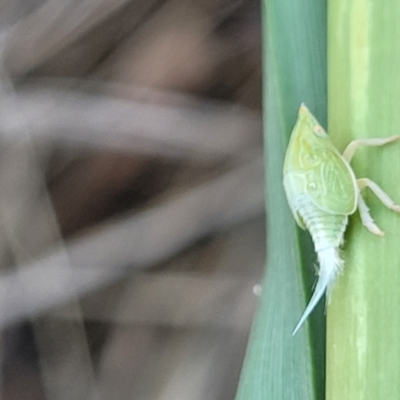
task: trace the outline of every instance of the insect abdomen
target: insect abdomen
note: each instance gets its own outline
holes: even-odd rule
[[[342,244],[345,229],[348,221],[348,216],[339,214],[331,214],[317,207],[310,199],[307,195],[300,195],[295,202],[297,211],[312,236],[316,252],[319,252],[327,248],[337,248]]]

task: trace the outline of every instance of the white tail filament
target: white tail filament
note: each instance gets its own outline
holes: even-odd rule
[[[331,293],[335,279],[342,269],[343,265],[343,261],[340,256],[337,248],[331,247],[318,251],[319,267],[319,274],[317,283],[313,294],[304,312],[294,330],[292,335],[294,336],[314,309],[317,304],[327,290],[328,300]]]

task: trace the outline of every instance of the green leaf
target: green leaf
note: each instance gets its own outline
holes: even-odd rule
[[[292,338],[292,332],[308,301],[315,276],[313,265],[315,257],[308,235],[299,232],[287,205],[282,186],[282,173],[283,159],[289,137],[295,121],[300,103],[305,102],[323,125],[326,123],[326,3],[322,1],[302,0],[269,0],[263,3],[264,67],[265,86],[264,95],[266,177],[267,243],[267,264],[259,310],[252,331],[237,395],[237,400],[303,400],[322,399],[324,391],[324,323],[323,306],[311,318],[312,331],[307,323],[296,336]]]

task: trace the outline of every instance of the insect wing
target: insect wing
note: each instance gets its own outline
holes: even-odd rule
[[[308,194],[316,206],[329,213],[341,214],[348,215],[353,213],[356,208],[356,197],[357,193],[356,180],[352,171],[347,164],[336,150],[326,148],[319,151],[314,151],[313,154],[315,163],[312,167],[306,166],[306,178],[305,180]]]
[[[302,226],[300,217],[295,215],[296,203],[299,196],[307,195],[312,202],[319,208],[329,213],[347,215],[351,214],[355,211],[358,191],[355,177],[353,171],[337,150],[326,133],[305,106],[301,106],[298,119],[293,131],[288,147],[285,159],[284,172],[284,184],[289,203],[298,223]]]

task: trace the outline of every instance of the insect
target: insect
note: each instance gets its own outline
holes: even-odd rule
[[[350,163],[355,151],[362,146],[382,146],[398,140],[400,136],[391,136],[386,138],[364,139],[352,141],[341,155],[327,134],[306,106],[302,104],[299,110],[298,118],[291,136],[285,157],[283,173],[283,183],[289,205],[297,224],[303,229],[307,229],[311,235],[318,258],[319,264],[318,280],[313,295],[293,332],[293,336],[298,331],[326,291],[329,297],[336,277],[342,271],[343,263],[339,250],[342,243],[349,216],[358,208],[362,222],[367,229],[374,234],[383,236],[383,233],[375,223],[370,214],[366,204],[360,193],[363,188],[368,187],[386,207],[400,213],[400,206],[395,204],[391,198],[375,183],[367,178],[356,179]]]

